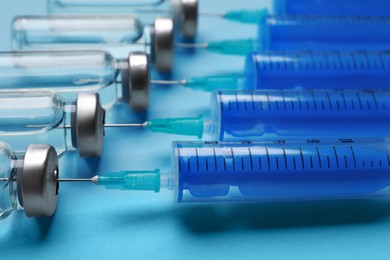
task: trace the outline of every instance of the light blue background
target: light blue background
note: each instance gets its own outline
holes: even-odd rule
[[[75,184],[61,184],[58,210],[52,219],[32,219],[25,216],[23,211],[17,212],[0,223],[0,259],[103,259],[114,258],[137,259],[208,259],[212,258],[227,259],[247,258],[264,259],[389,259],[390,223],[390,205],[386,202],[357,201],[353,202],[314,202],[249,205],[178,205],[172,204],[172,195],[168,192],[159,193],[110,191],[87,183]],[[106,131],[104,154],[100,160],[83,160],[75,153],[68,154],[60,160],[62,177],[90,177],[100,172],[130,169],[150,169],[159,168],[168,172],[170,165],[170,141],[185,138],[149,133],[141,130],[135,131],[110,129]],[[153,88],[148,118],[175,116],[194,116],[208,113],[209,94],[189,90],[178,87]],[[229,58],[200,51],[192,55],[180,53],[177,57],[175,78],[241,70],[243,65],[243,58]],[[43,14],[45,10],[45,0],[2,0],[0,12],[0,50],[9,50],[9,27],[12,17],[17,14]],[[257,27],[232,23],[216,19],[201,19],[198,41],[254,36]],[[201,10],[213,11],[266,6],[267,1],[201,0]],[[144,115],[134,115],[124,106],[119,106],[108,112],[108,122],[132,122],[141,120]]]

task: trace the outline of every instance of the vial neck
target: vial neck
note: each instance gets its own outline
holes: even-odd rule
[[[11,188],[15,194],[13,204],[14,209],[20,208],[21,210],[23,207],[23,199],[21,185],[21,179],[20,177],[22,174],[24,162],[24,154],[18,154],[20,155],[15,155],[15,157],[12,161],[12,169],[10,179],[14,180],[8,184],[11,185]]]
[[[117,92],[117,99],[119,102],[128,103],[130,98],[129,88],[130,80],[130,71],[129,58],[125,58],[127,59],[121,59],[117,60],[117,74],[115,84],[115,88],[117,89],[116,94]]]

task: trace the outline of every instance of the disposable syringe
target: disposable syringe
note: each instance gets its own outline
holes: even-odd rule
[[[80,181],[89,182],[104,186],[109,189],[132,190],[147,190],[157,192],[164,188],[174,192],[174,202],[254,202],[335,199],[388,199],[390,180],[389,139],[362,140],[349,138],[347,139],[330,139],[326,140],[310,139],[302,141],[272,140],[260,142],[174,142],[171,157],[172,169],[168,172],[162,172],[158,169],[149,171],[125,171],[100,174],[90,179],[58,179],[58,168],[56,154],[48,146],[30,147],[25,156],[23,171],[15,171],[13,165],[13,156],[9,149],[0,149],[3,160],[8,167],[1,167],[0,190],[1,201],[1,215],[9,214],[17,205],[17,193],[22,199],[28,216],[53,215],[56,206],[59,181],[75,182]],[[42,193],[46,196],[36,196]],[[35,162],[30,161],[34,158]]]
[[[181,84],[188,88],[196,90],[211,91],[221,89],[238,89],[245,90],[258,89],[262,90],[273,89],[327,89],[331,88],[338,89],[388,89],[390,85],[390,51],[307,51],[297,50],[295,51],[262,51],[252,52],[247,55],[243,72],[226,74],[203,76],[205,77],[194,77],[178,81],[172,81],[173,84]]]
[[[390,6],[387,0],[361,1],[357,2],[353,0],[273,0],[271,9],[249,10],[234,10],[222,12],[198,11],[198,0],[172,0],[169,7],[166,6],[169,1],[160,0],[150,1],[140,1],[118,0],[114,1],[110,0],[48,0],[48,13],[123,13],[125,8],[129,13],[131,11],[143,17],[148,14],[152,18],[156,15],[170,15],[174,17],[175,25],[181,31],[182,35],[193,38],[195,36],[197,20],[201,17],[219,17],[225,19],[242,23],[257,24],[262,15],[269,13],[275,15],[338,15],[342,16],[347,15],[370,16],[388,16],[390,12]]]
[[[334,88],[341,89],[387,89],[390,85],[390,51],[384,51],[264,51],[251,53],[247,55],[243,72],[190,78],[169,81],[163,80],[150,79],[149,62],[145,53],[130,53],[127,59],[115,59],[110,53],[102,51],[32,51],[28,52],[0,52],[0,70],[1,90],[27,89],[32,90],[54,90],[66,99],[74,93],[89,91],[98,91],[101,95],[103,108],[107,108],[120,101],[127,103],[135,110],[144,110],[148,108],[150,87],[169,84],[182,85],[187,88],[198,90],[211,91],[218,89],[322,89]]]
[[[225,19],[242,23],[253,24],[257,24],[261,18],[266,14],[279,15],[320,15],[343,16],[388,16],[390,12],[390,6],[388,0],[360,1],[359,2],[352,0],[314,0],[316,1],[308,0],[272,0],[272,6],[270,9],[248,10],[235,10],[222,12],[218,15]],[[82,0],[86,2],[90,0]],[[52,0],[54,3],[56,0]],[[213,14],[209,14],[211,17]]]
[[[104,123],[104,111],[100,105],[98,95],[89,93],[80,93],[76,102],[65,102],[59,97],[52,93],[28,93],[0,94],[0,139],[9,143],[18,152],[24,151],[29,144],[39,141],[54,146],[60,155],[67,150],[77,150],[82,157],[100,156],[102,152],[105,128],[141,128],[154,132],[179,135],[194,136],[200,139],[219,140],[262,140],[268,138],[323,138],[336,136],[342,138],[386,137],[390,131],[390,91],[324,90],[261,90],[256,91],[216,91],[211,97],[211,118],[207,119],[203,116],[174,118],[159,118],[140,123]]]
[[[387,137],[390,132],[389,116],[390,108],[390,91],[327,90],[259,90],[257,91],[217,91],[213,93],[211,100],[211,119],[206,119],[201,116],[192,118],[175,118],[157,119],[133,126],[145,127],[150,131],[184,135],[192,135],[202,139],[207,134],[211,140],[256,140],[270,138],[325,138],[330,137],[351,138]]]
[[[275,50],[343,50],[347,51],[366,50],[387,50],[390,43],[390,34],[387,32],[390,25],[390,17],[386,16],[332,16],[302,15],[298,16],[292,15],[263,15],[259,21],[259,29],[257,39],[248,39],[228,40],[212,42],[182,44],[180,47],[205,49],[212,52],[229,55],[246,55],[252,51]]]

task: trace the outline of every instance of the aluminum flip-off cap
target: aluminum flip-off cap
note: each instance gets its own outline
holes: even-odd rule
[[[105,112],[100,103],[99,96],[97,93],[79,93],[76,104],[76,139],[78,151],[81,157],[96,157],[101,155],[103,147],[104,137],[104,120]]]
[[[142,52],[134,52],[129,54],[128,59],[128,66],[126,75],[123,79],[122,85],[124,92],[128,97],[127,99],[131,108],[136,111],[144,111],[148,109],[149,102],[150,80],[150,70],[148,57],[146,53]]]
[[[27,149],[25,155],[22,168],[20,170],[17,175],[18,191],[19,200],[24,208],[26,215],[30,217],[36,217],[49,216],[53,215],[57,207],[58,191],[58,157],[54,148],[49,145],[30,145]]]
[[[166,73],[167,72],[171,72],[173,67],[174,51],[174,38],[173,34],[174,26],[173,20],[170,18],[161,17],[157,17],[154,22],[154,25],[152,29],[152,38],[151,36],[152,44],[152,57],[155,67],[157,71]]]
[[[198,21],[198,0],[172,0],[172,8],[174,20],[175,30],[179,32],[182,38],[187,39],[194,39],[197,33]]]

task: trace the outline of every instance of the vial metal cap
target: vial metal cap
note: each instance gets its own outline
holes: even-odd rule
[[[79,93],[77,100],[76,107],[76,134],[77,146],[79,153],[81,157],[93,157],[100,156],[102,152],[103,147],[104,135],[104,120],[105,112],[100,103],[99,96],[97,93]]]
[[[174,42],[173,33],[174,27],[172,18],[158,17],[155,20],[153,29],[152,30],[152,56],[155,66],[156,70],[160,72],[171,72],[173,67],[174,49]]]
[[[174,18],[175,30],[177,30],[183,38],[188,39],[194,39],[196,35],[197,31],[198,23],[198,0],[172,0],[173,16]]]
[[[134,52],[129,54],[128,61],[129,64],[128,69],[128,77],[127,85],[129,96],[129,105],[133,110],[138,111],[143,111],[147,110],[149,103],[150,76],[150,71],[148,57],[146,53],[140,52]]]
[[[58,184],[57,180],[58,176],[58,157],[54,148],[49,145],[29,145],[26,151],[23,164],[21,171],[17,176],[18,180],[18,189],[19,197],[22,198],[21,203],[24,208],[26,215],[30,217],[35,217],[50,216],[54,214],[57,205],[58,191]]]

